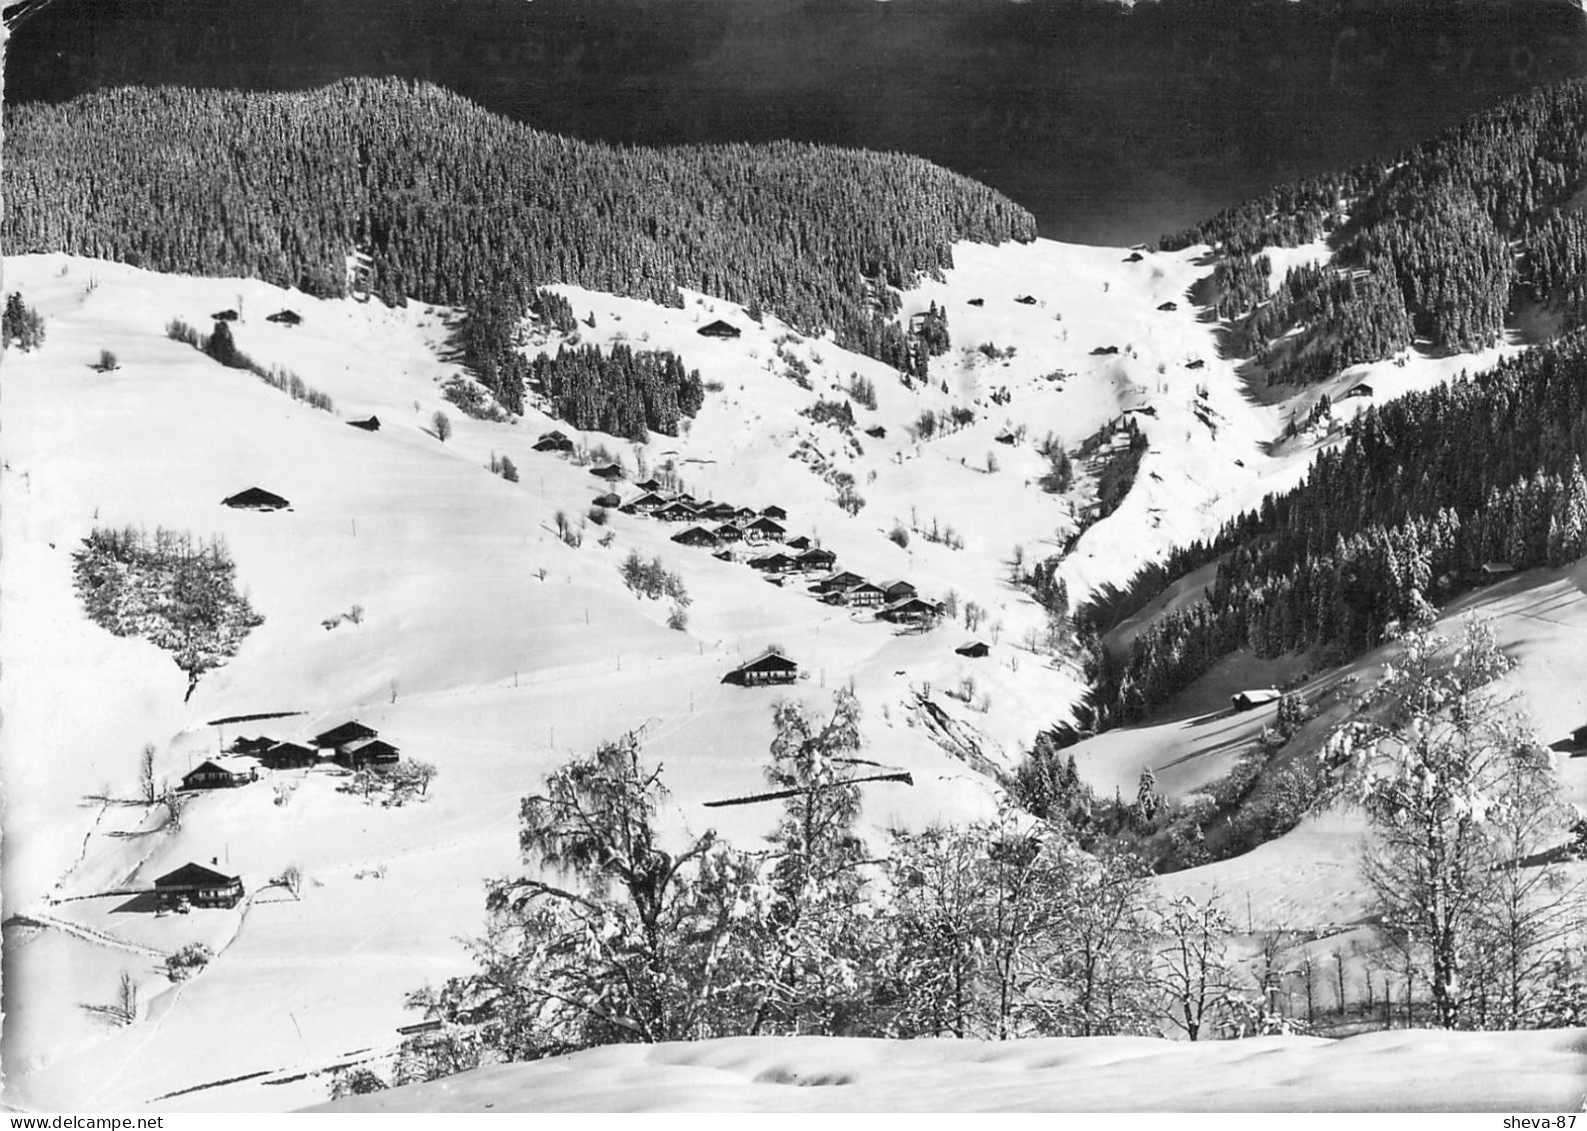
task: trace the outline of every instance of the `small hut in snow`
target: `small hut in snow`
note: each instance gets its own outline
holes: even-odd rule
[[[258,487],[253,487],[222,500],[223,505],[236,509],[249,509],[263,511],[272,511],[290,508],[290,504],[287,499]]]
[[[773,684],[786,684],[794,682],[798,675],[798,663],[776,652],[769,650],[756,658],[742,665],[723,678],[722,682],[746,687]]]
[[[1250,689],[1239,692],[1231,697],[1232,706],[1237,713],[1277,701],[1281,696],[1281,692],[1273,688],[1264,689]]]
[[[741,336],[741,332],[738,328],[723,320],[716,320],[699,328],[697,333],[702,336],[723,339],[735,339]]]

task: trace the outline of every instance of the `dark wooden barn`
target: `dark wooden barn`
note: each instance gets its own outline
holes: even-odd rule
[[[264,511],[272,511],[289,508],[290,502],[283,497],[257,487],[253,487],[221,500],[223,505],[238,509],[250,509]]]
[[[625,478],[625,473],[619,465],[609,464],[591,469],[590,474],[608,481],[616,481]]]
[[[533,446],[532,450],[542,452],[550,451],[565,452],[571,452],[574,448],[573,441],[560,431],[554,430],[541,435]]]
[[[214,313],[210,316],[212,320],[220,322],[234,322],[238,320],[239,315],[238,311],[231,309],[226,309]]]
[[[919,626],[926,626],[933,623],[941,613],[937,605],[917,597],[912,597],[890,604],[878,612],[877,617],[895,623]]]
[[[355,720],[346,722],[316,736],[312,740],[312,745],[318,750],[331,750],[334,757],[339,759],[345,749],[353,744],[377,736],[377,731]]]
[[[289,309],[284,309],[267,317],[267,321],[288,326],[297,326],[303,321],[302,316]]]
[[[158,904],[162,907],[173,908],[183,906],[216,907],[232,908],[243,898],[244,890],[240,877],[225,874],[191,862],[155,879],[154,887]]]
[[[398,749],[387,742],[377,737],[368,737],[344,745],[338,748],[335,761],[354,769],[364,766],[373,765],[391,765],[399,761],[400,753]]]
[[[593,505],[598,507],[610,509],[621,507],[621,499],[616,493],[606,493],[598,496],[593,500]]]
[[[741,336],[741,332],[738,328],[723,320],[716,320],[698,329],[697,333],[702,336],[723,339],[735,339]]]
[[[989,647],[983,642],[975,641],[956,648],[955,652],[959,655],[971,658],[984,658],[989,655]]]
[[[309,767],[318,763],[319,757],[317,751],[301,744],[290,742],[280,742],[254,753],[260,764],[271,770],[283,770]]]
[[[777,505],[773,504],[763,508],[760,512],[761,516],[772,520],[781,522],[786,520],[788,516],[785,509]]]
[[[348,422],[350,426],[371,432],[379,431],[381,425],[377,416],[372,415],[364,420],[356,420]]]
[[[183,776],[181,788],[185,790],[205,790],[234,788],[258,779],[253,769],[225,765],[213,760],[206,760]]]
[[[714,533],[699,526],[695,526],[674,535],[671,540],[682,545],[713,548],[720,545],[720,539]]]
[[[653,517],[666,522],[678,522],[693,521],[700,517],[695,508],[680,500],[675,500],[653,512]]]

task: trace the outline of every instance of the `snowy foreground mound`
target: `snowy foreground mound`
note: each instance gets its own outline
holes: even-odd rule
[[[701,1042],[608,1047],[543,1061],[492,1067],[313,1108],[319,1111],[925,1111],[958,1110],[1001,1111],[1420,1111],[1579,1110],[1587,1096],[1587,1029],[1530,1032],[1453,1033],[1429,1030],[1377,1032],[1342,1040],[1282,1037],[1191,1044],[1136,1037],[1031,1040],[1010,1042],[804,1038],[732,1038]]]

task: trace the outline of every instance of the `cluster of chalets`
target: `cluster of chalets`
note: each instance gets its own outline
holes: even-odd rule
[[[183,776],[181,788],[186,791],[236,788],[258,780],[260,770],[277,771],[310,768],[326,762],[349,770],[395,765],[400,759],[399,749],[379,737],[375,729],[353,719],[315,736],[306,743],[278,740],[269,736],[239,737],[228,747],[228,754],[206,760]]]
[[[594,505],[685,527],[671,539],[681,545],[712,550],[720,560],[740,561],[766,576],[769,582],[783,587],[791,576],[821,575],[808,587],[808,593],[829,604],[874,610],[874,617],[919,631],[931,629],[942,614],[941,606],[920,596],[914,585],[904,580],[872,581],[852,571],[839,569],[836,554],[813,544],[806,535],[789,535],[786,510],[776,504],[756,509],[669,491],[654,477],[635,485],[640,493],[626,502],[612,492],[596,497]]]

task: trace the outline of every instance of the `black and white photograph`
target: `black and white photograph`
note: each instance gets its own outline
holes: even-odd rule
[[[1569,1128],[1587,1108],[1587,13],[1581,0],[4,0],[0,182],[0,1110],[13,1117],[207,1115],[618,1112],[1492,1113],[1492,1126]]]

